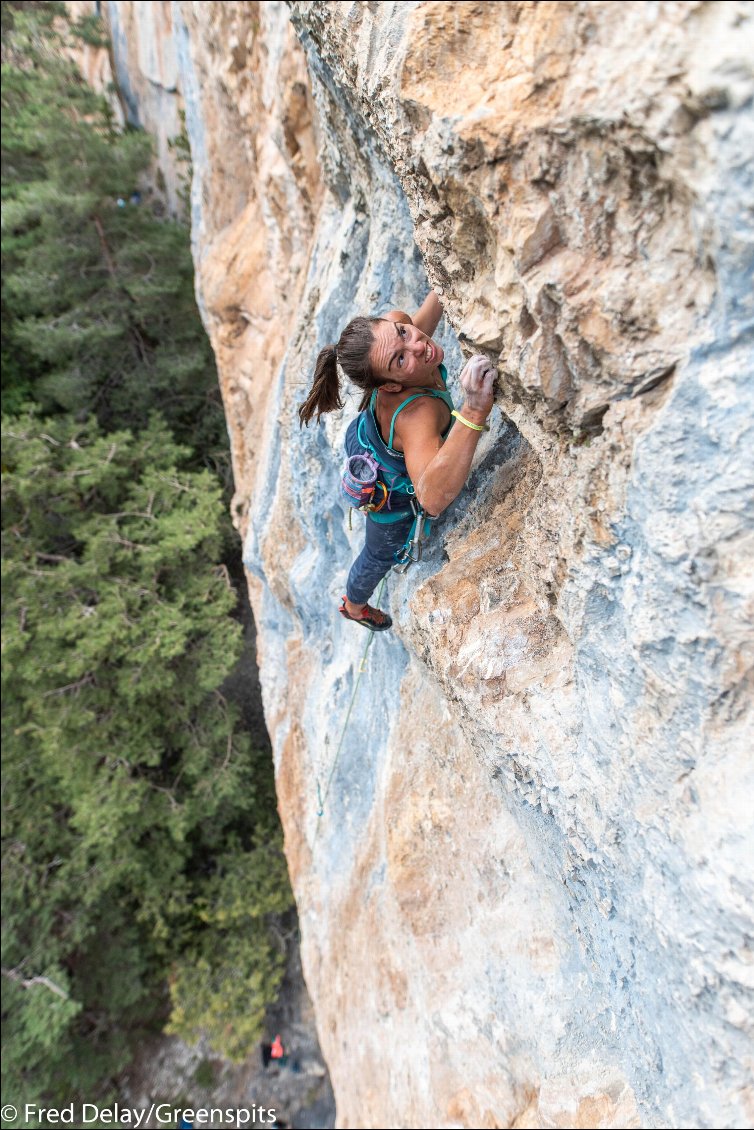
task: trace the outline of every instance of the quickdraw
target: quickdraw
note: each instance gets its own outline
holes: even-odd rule
[[[431,529],[431,518],[427,516],[423,508],[412,500],[415,517],[404,546],[395,555],[396,563],[393,567],[393,571],[400,574],[405,573],[411,564],[419,562],[422,557],[423,543],[429,536]]]

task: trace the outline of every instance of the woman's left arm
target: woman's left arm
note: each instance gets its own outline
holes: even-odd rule
[[[415,325],[431,339],[443,315],[443,310],[438,297],[434,291],[430,292],[417,312],[411,318],[405,311],[397,310],[392,310],[383,316],[389,320],[401,323]]]

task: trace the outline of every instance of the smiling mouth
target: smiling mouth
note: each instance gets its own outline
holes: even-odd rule
[[[428,363],[434,359],[434,349],[431,343],[428,343],[425,350],[425,361]]]

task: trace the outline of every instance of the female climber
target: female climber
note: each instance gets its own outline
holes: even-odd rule
[[[461,410],[455,411],[446,388],[447,376],[443,348],[431,339],[443,313],[438,297],[432,291],[413,317],[397,309],[381,317],[356,317],[345,327],[336,345],[328,345],[319,353],[311,392],[298,411],[302,425],[323,414],[343,407],[337,365],[363,393],[359,411],[367,410],[379,446],[404,468],[419,504],[429,517],[435,517],[455,499],[465,483],[478,441],[493,404],[493,386],[497,373],[485,356],[473,356],[459,377],[465,396]],[[372,631],[384,631],[393,624],[389,615],[368,604],[368,599],[395,562],[395,555],[405,544],[415,518],[409,495],[403,494],[391,508],[367,514],[365,546],[351,567],[339,613]],[[350,456],[360,449],[355,419],[346,435],[346,450]]]

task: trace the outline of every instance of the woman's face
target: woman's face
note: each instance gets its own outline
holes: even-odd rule
[[[373,326],[374,341],[369,356],[374,372],[387,384],[394,383],[402,387],[420,387],[434,384],[437,376],[437,368],[444,356],[443,349],[414,325],[384,320]]]

